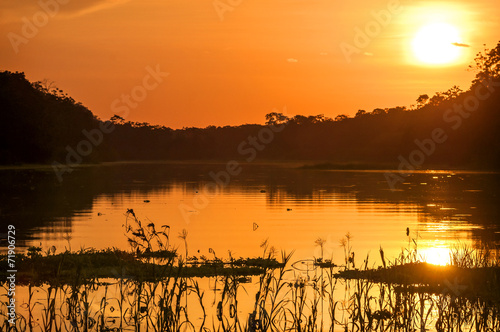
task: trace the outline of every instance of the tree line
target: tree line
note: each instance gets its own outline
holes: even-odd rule
[[[331,119],[322,114],[313,116],[296,115],[291,118],[278,111],[266,115],[265,124],[246,124],[238,126],[210,126],[203,128],[172,129],[164,126],[128,121],[117,115],[107,120],[100,120],[87,108],[47,81],[30,83],[23,72],[0,72],[0,103],[2,120],[0,124],[0,164],[65,162],[69,149],[76,151],[86,139],[92,141],[91,153],[79,153],[80,161],[87,163],[124,160],[244,160],[241,144],[254,144],[259,160],[296,160],[325,161],[342,164],[397,166],[402,156],[406,157],[419,147],[418,142],[429,142],[435,129],[442,129],[446,139],[435,144],[433,151],[427,155],[421,167],[466,167],[496,169],[500,168],[500,114],[500,42],[496,47],[479,53],[473,66],[476,76],[468,90],[464,91],[456,86],[432,96],[420,95],[410,107],[377,108],[369,112],[360,109],[352,118],[342,113]],[[259,143],[258,133],[268,126],[285,126],[283,130],[265,138],[266,144]],[[101,136],[95,134],[104,127],[110,129]]]

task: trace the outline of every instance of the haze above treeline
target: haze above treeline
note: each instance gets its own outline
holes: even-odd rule
[[[500,42],[494,49],[479,53],[474,66],[477,75],[466,92],[455,86],[433,96],[416,94],[416,104],[409,108],[399,106],[387,109],[361,110],[353,118],[340,114],[333,119],[320,115],[314,116],[288,115],[285,108],[266,114],[266,124],[244,124],[236,126],[173,129],[163,126],[129,121],[118,113],[109,120],[100,120],[87,108],[48,82],[29,82],[23,73],[0,72],[0,100],[2,120],[0,126],[0,164],[44,163],[65,167],[69,165],[110,161],[179,160],[235,160],[239,162],[262,160],[324,161],[342,165],[364,165],[368,167],[398,167],[403,161],[419,168],[457,168],[500,169]]]

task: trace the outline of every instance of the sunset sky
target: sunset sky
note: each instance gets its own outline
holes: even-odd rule
[[[50,4],[48,18],[38,1],[0,0],[0,70],[25,71],[28,80],[35,81],[47,78],[102,119],[108,119],[115,113],[111,104],[142,84],[149,68],[158,68],[170,74],[128,113],[125,120],[159,124],[175,128],[215,125],[236,125],[246,123],[264,123],[266,114],[276,109],[282,112],[286,105],[288,115],[314,115],[322,113],[332,118],[339,114],[354,115],[358,109],[372,110],[377,107],[410,106],[420,94],[446,90],[455,84],[466,90],[474,74],[466,69],[485,43],[491,49],[500,39],[500,5],[498,0],[454,1],[389,1],[371,0],[349,1],[315,0],[66,0],[43,0],[39,2]],[[359,36],[359,30],[371,29],[367,41]],[[445,38],[432,45],[434,37],[440,35]],[[346,47],[357,52],[346,57]],[[26,28],[33,23],[38,32]]]

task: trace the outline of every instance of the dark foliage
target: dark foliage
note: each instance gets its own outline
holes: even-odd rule
[[[0,164],[28,163],[67,163],[68,150],[77,150],[78,144],[89,139],[83,134],[97,129],[104,124],[113,125],[111,132],[103,134],[102,142],[93,145],[91,153],[82,157],[81,162],[94,162],[124,160],[223,160],[251,161],[254,154],[260,160],[313,160],[344,164],[361,164],[398,166],[400,156],[407,159],[413,151],[420,149],[416,140],[429,142],[435,129],[442,129],[447,141],[436,144],[431,153],[426,153],[422,168],[440,167],[498,169],[500,165],[500,118],[498,111],[500,103],[499,44],[492,50],[487,50],[478,54],[475,66],[470,66],[478,73],[469,90],[464,92],[455,86],[445,92],[437,93],[433,96],[421,95],[417,98],[417,104],[411,108],[399,107],[384,109],[378,108],[369,113],[361,109],[353,119],[341,114],[333,120],[322,115],[308,116],[297,115],[291,118],[276,112],[266,115],[266,125],[250,124],[236,126],[172,129],[167,127],[127,121],[116,115],[106,122],[99,120],[83,105],[45,82],[29,83],[23,73],[0,72]],[[284,130],[274,133],[272,138],[263,143],[259,134],[268,125],[286,125]],[[249,137],[256,137],[258,146],[250,144]],[[478,90],[482,97],[488,93],[487,98],[477,99]]]

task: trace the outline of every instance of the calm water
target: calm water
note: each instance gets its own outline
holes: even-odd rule
[[[236,257],[258,256],[261,252],[260,244],[266,240],[278,250],[295,251],[295,259],[319,257],[322,251],[314,242],[319,238],[326,240],[322,253],[340,264],[343,260],[343,251],[338,242],[349,231],[357,262],[361,262],[370,251],[372,261],[378,265],[378,250],[381,245],[389,257],[393,257],[409,244],[405,228],[410,227],[410,237],[417,237],[420,250],[431,262],[443,263],[447,260],[448,248],[459,241],[476,245],[481,241],[494,242],[500,241],[499,195],[500,175],[489,173],[447,172],[424,172],[412,174],[397,191],[391,191],[382,172],[356,171],[325,171],[301,170],[291,164],[255,164],[243,165],[240,175],[230,177],[227,186],[215,188],[210,172],[218,173],[227,167],[221,163],[202,164],[188,163],[126,164],[122,163],[77,168],[60,183],[50,168],[0,170],[1,195],[0,214],[4,234],[9,223],[17,226],[17,247],[36,245],[45,248],[55,245],[59,253],[69,247],[73,250],[90,247],[101,249],[108,247],[128,248],[123,228],[126,209],[133,209],[141,220],[154,222],[158,225],[169,225],[172,242],[184,253],[184,247],[177,235],[185,228],[188,232],[188,255],[207,255],[210,247],[221,257],[228,257],[228,250]]]

